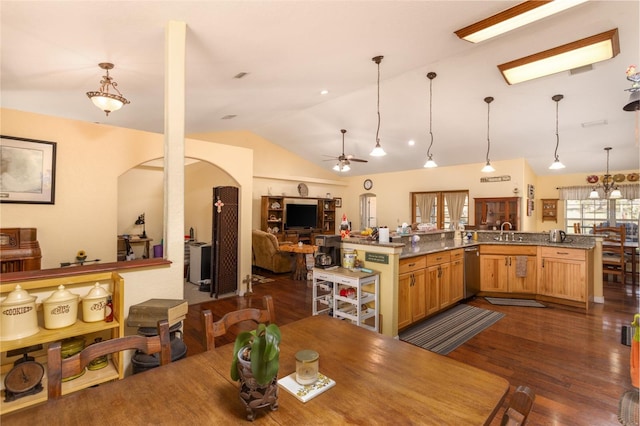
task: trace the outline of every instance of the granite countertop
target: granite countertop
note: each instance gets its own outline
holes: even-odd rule
[[[484,245],[499,245],[522,246],[532,246],[557,247],[578,249],[589,250],[594,248],[594,241],[589,242],[575,241],[560,243],[552,243],[548,241],[497,241],[493,240],[487,241],[474,241],[464,242],[452,240],[446,240],[438,242],[428,242],[416,245],[412,247],[410,244],[406,244],[400,256],[400,259],[407,258],[448,250]]]
[[[482,245],[501,245],[557,247],[589,250],[595,247],[595,238],[591,235],[583,235],[567,234],[565,242],[561,243],[550,243],[548,233],[520,232],[514,232],[516,241],[499,241],[500,231],[477,231],[478,240],[466,242],[454,239],[454,231],[431,231],[429,232],[418,232],[407,235],[400,235],[392,236],[392,242],[383,243],[363,237],[353,236],[341,242],[368,246],[387,247],[395,248],[402,247],[400,258],[408,258],[443,251]],[[505,231],[502,238],[513,238],[510,232]],[[414,244],[410,243],[415,235],[421,238]],[[523,241],[519,241],[521,236]]]

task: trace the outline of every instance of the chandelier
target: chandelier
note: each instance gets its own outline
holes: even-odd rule
[[[622,198],[621,192],[615,183],[611,174],[609,174],[609,153],[612,148],[610,147],[605,147],[604,149],[607,153],[607,159],[606,172],[602,179],[602,183],[595,186],[592,190],[589,196],[590,199],[598,199],[600,198],[598,190],[600,187],[604,193],[604,198],[617,199]]]
[[[121,93],[117,88],[117,84],[109,75],[109,70],[114,68],[113,63],[100,63],[99,67],[107,72],[106,74],[100,82],[101,85],[98,91],[91,91],[86,93],[88,97],[92,100],[93,104],[105,112],[108,117],[110,112],[118,110],[124,105],[131,103],[127,99],[123,97]]]

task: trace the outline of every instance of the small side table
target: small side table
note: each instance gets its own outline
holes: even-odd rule
[[[148,238],[130,237],[128,240],[131,245],[144,245],[143,252],[143,258],[148,259],[150,258],[150,243],[154,239]],[[125,241],[124,243],[125,238],[119,234],[118,239],[118,247],[120,252],[120,247],[125,247]]]
[[[292,279],[297,280],[307,280],[307,270],[305,258],[305,254],[313,254],[317,250],[317,246],[313,245],[285,244],[278,247],[280,251],[295,253],[296,255],[296,259],[294,271],[292,275]]]

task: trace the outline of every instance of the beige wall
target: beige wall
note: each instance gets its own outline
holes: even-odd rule
[[[163,135],[156,134],[5,109],[0,109],[0,133],[4,135],[57,142],[56,200],[54,205],[0,204],[0,227],[34,227],[38,229],[38,238],[43,254],[43,268],[59,267],[59,263],[71,260],[79,248],[86,250],[90,258],[99,258],[104,262],[115,261],[118,229],[118,178],[134,167],[151,160],[163,157]],[[238,182],[241,202],[239,247],[240,279],[251,273],[251,208],[253,153],[247,149],[188,139],[185,143],[185,156],[201,159],[215,165]],[[183,291],[182,279],[184,259],[182,252],[168,258],[172,263],[170,267],[122,272],[125,279],[125,312],[130,305],[152,298],[181,298]],[[140,212],[137,205],[132,212],[134,217],[125,221],[135,220]],[[146,173],[137,173],[136,177],[148,182],[148,177],[141,177]]]
[[[448,167],[439,167],[435,169],[422,169],[352,177],[348,179],[349,184],[343,202],[344,210],[352,223],[357,227],[359,214],[358,200],[360,195],[367,192],[376,194],[377,201],[378,225],[390,227],[394,230],[401,223],[411,221],[410,200],[409,193],[419,191],[469,190],[470,202],[470,218],[474,218],[473,198],[488,197],[514,197],[514,188],[518,188],[518,196],[523,197],[528,184],[532,178],[532,174],[525,171],[529,167],[524,159],[516,159],[507,161],[493,162],[496,172],[488,175],[479,171],[484,164],[479,163]],[[531,220],[526,218],[526,206],[523,199],[522,209],[523,231],[535,231]],[[510,176],[511,181],[483,183],[479,179],[489,176]],[[363,182],[367,177],[373,181],[373,188],[370,192],[363,189]]]
[[[308,197],[325,197],[328,192],[333,197],[344,197],[347,179],[324,169],[291,153],[259,136],[247,131],[239,131],[237,132],[217,132],[188,135],[195,139],[227,144],[252,149],[254,153],[253,182],[253,192],[252,196],[253,210],[252,226],[260,229],[260,204],[261,196],[270,194],[279,195],[298,196],[298,183],[305,183],[309,190]]]

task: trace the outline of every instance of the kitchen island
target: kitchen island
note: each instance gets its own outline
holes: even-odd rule
[[[341,241],[342,247],[355,250],[364,267],[380,271],[380,295],[381,333],[396,337],[399,330],[450,307],[459,301],[464,284],[459,267],[455,263],[464,247],[481,246],[481,295],[508,297],[523,297],[587,309],[602,293],[601,275],[594,259],[600,255],[599,245],[595,236],[583,235],[570,235],[564,243],[551,243],[546,233],[517,232],[513,234],[496,231],[477,231],[477,241],[463,241],[454,239],[454,231],[431,231],[392,238],[391,243],[381,243],[365,238],[352,237]],[[517,272],[515,262],[523,262],[522,257],[528,257],[524,274],[522,265]],[[526,286],[520,284],[523,278],[515,275],[526,275],[528,282]],[[491,286],[491,282],[504,284]],[[431,256],[445,252],[443,256]],[[420,239],[414,242],[416,234]],[[482,250],[487,257],[482,258]]]

